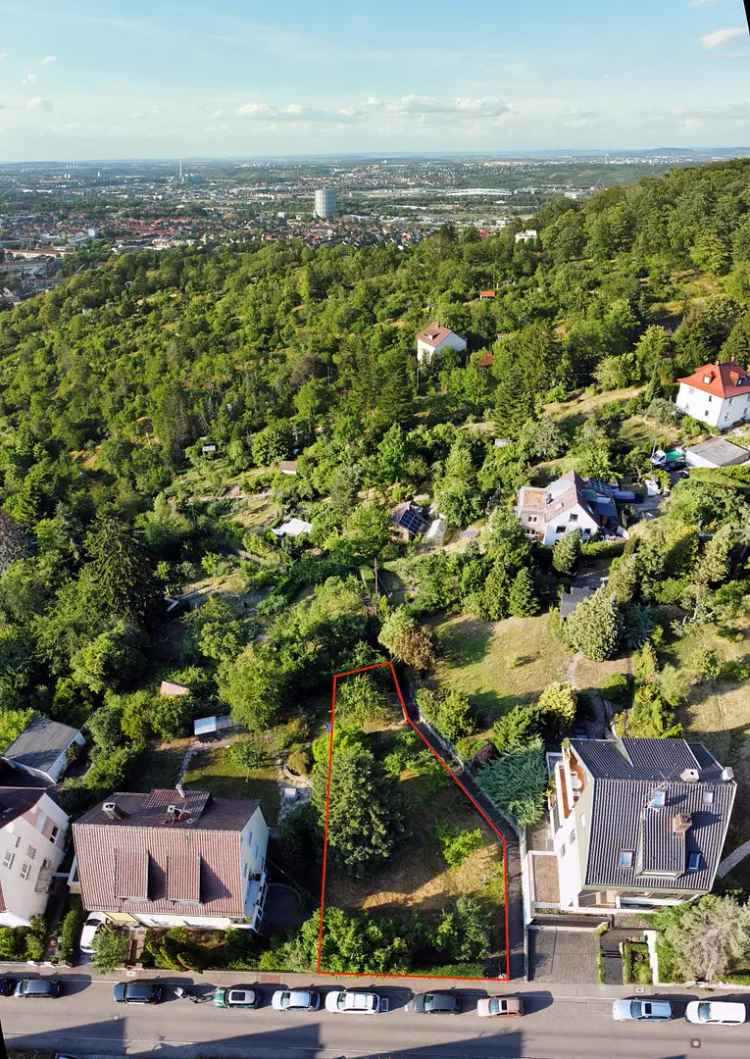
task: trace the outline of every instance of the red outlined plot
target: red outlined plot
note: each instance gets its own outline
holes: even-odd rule
[[[410,717],[394,667],[392,662],[381,662],[334,674],[332,680],[332,692],[329,718],[330,722],[329,729],[323,846],[321,874],[320,917],[318,938],[316,971],[320,974],[341,977],[373,977],[371,972],[330,972],[321,967],[325,925],[328,838],[337,685],[338,680],[372,670],[384,668],[389,671],[405,722],[419,738],[499,841],[501,847],[503,868],[504,931],[505,937],[500,939],[504,956],[505,972],[497,977],[490,978],[471,976],[461,980],[489,982],[510,981],[510,965],[507,842],[506,837],[488,816],[449,765],[432,746]],[[455,980],[452,976],[399,973],[384,974],[378,973],[378,977],[393,978],[404,978],[415,977],[448,980]]]

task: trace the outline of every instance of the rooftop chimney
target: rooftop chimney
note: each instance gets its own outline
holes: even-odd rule
[[[673,816],[673,832],[678,835],[684,835],[690,828],[692,824],[692,817],[688,814],[680,813]]]
[[[182,784],[178,783],[175,786],[176,791],[181,798],[185,799],[185,792]]]
[[[108,801],[102,804],[102,811],[111,819],[122,819],[127,815],[118,805],[115,801]]]
[[[681,780],[686,783],[697,783],[700,778],[699,770],[692,768],[685,768],[680,775]]]
[[[722,769],[721,775],[721,779],[726,782],[732,781],[734,777],[734,773],[732,768],[727,766]]]

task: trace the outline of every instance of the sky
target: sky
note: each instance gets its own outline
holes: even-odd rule
[[[475,5],[463,0],[284,0],[280,3],[251,0],[0,0],[0,161],[256,156],[308,154],[642,148],[669,146],[748,146],[750,139],[750,40],[742,0],[503,0]]]

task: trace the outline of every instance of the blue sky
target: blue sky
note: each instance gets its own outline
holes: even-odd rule
[[[463,0],[403,0],[258,3],[253,0],[150,0],[0,1],[0,160],[262,155],[266,154],[678,146],[736,146],[750,144],[750,45],[742,0],[512,0],[473,5]]]

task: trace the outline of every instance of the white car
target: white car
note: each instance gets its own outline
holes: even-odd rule
[[[102,914],[96,913],[90,913],[84,924],[81,934],[79,944],[80,951],[85,954],[90,955],[94,953],[93,941],[98,928],[105,922],[105,918]]]
[[[325,1000],[325,1008],[327,1012],[336,1013],[364,1014],[369,1015],[388,1012],[389,1007],[389,1000],[375,993],[359,991],[340,990],[327,993]]]
[[[737,1025],[745,1023],[747,1017],[745,1005],[739,1002],[719,1001],[692,1001],[686,1005],[685,1018],[693,1024],[720,1024]]]
[[[668,1020],[673,1017],[671,1002],[655,999],[624,999],[614,1001],[612,1014],[615,1021],[643,1020],[651,1020],[655,1021]]]

